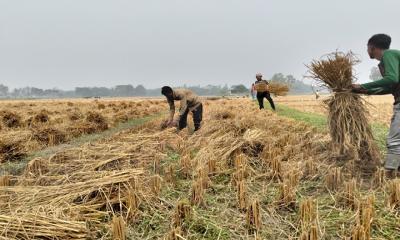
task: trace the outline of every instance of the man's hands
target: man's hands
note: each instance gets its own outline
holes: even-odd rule
[[[367,89],[363,88],[360,84],[352,84],[352,88],[351,90],[353,93],[366,94],[368,93]]]

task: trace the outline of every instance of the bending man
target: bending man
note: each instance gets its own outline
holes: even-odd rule
[[[168,125],[170,126],[174,125],[178,125],[178,130],[184,129],[187,125],[187,117],[189,112],[193,112],[193,119],[195,130],[196,131],[200,129],[202,119],[203,107],[197,95],[190,90],[186,89],[173,89],[168,86],[164,86],[161,91],[162,95],[164,95],[167,99],[168,103],[170,107],[170,113],[168,121]],[[175,110],[175,106],[174,101],[179,99],[180,103],[180,107],[178,119],[174,120]]]

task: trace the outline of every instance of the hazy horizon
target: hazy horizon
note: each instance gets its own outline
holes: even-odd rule
[[[295,2],[287,0],[252,0],[248,1],[230,0],[211,1],[177,0],[164,1],[158,0],[136,1],[83,0],[79,1],[53,0],[20,1],[2,0],[0,4],[0,83],[12,88],[28,86],[69,90],[75,87],[94,86],[110,87],[124,84],[143,85],[147,88],[155,88],[165,85],[198,85],[251,84],[256,72],[263,72],[267,79],[275,73],[291,74],[300,80],[307,70],[305,66],[313,59],[336,50],[346,51],[351,50],[360,56],[362,63],[356,67],[360,82],[367,82],[370,70],[378,62],[367,58],[366,43],[369,37],[376,33],[386,33],[392,36],[392,48],[400,48],[400,33],[397,28],[400,2],[393,0],[374,1],[370,0],[336,1],[307,0]]]

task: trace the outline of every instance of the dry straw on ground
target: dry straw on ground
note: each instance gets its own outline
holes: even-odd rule
[[[373,138],[372,132],[367,119],[368,112],[365,101],[360,95],[351,92],[352,85],[355,81],[353,70],[353,66],[359,62],[357,58],[351,52],[347,53],[336,52],[326,56],[320,60],[315,60],[308,66],[311,77],[333,92],[333,96],[324,101],[329,111],[328,120],[333,146],[336,150],[338,154],[353,158],[362,162],[358,165],[368,171],[373,171],[379,162],[379,152]]]

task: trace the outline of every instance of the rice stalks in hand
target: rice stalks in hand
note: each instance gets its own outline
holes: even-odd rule
[[[388,199],[388,204],[390,208],[395,209],[400,209],[400,179],[393,179],[395,180],[390,180],[388,183],[388,190],[389,194]]]
[[[341,168],[331,168],[325,178],[325,182],[327,189],[332,190],[330,191],[335,191],[339,188],[343,181],[343,177],[342,173]]]
[[[311,77],[334,92],[333,96],[326,100],[325,103],[329,111],[328,120],[333,146],[337,153],[345,156],[354,158],[361,161],[359,165],[363,170],[370,172],[379,164],[379,152],[373,138],[372,132],[367,119],[368,112],[365,102],[361,96],[350,92],[355,79],[353,75],[353,66],[359,62],[351,52],[346,54],[338,52],[328,55],[323,59],[319,60],[315,60],[308,66]]]
[[[126,234],[127,230],[126,228],[126,224],[124,220],[121,216],[114,216],[112,220],[111,226],[112,232],[112,239],[115,240],[125,240],[126,238]]]
[[[256,233],[260,231],[262,223],[261,219],[260,204],[258,200],[253,200],[249,206],[247,207],[246,214],[246,224],[250,235],[251,234]]]

